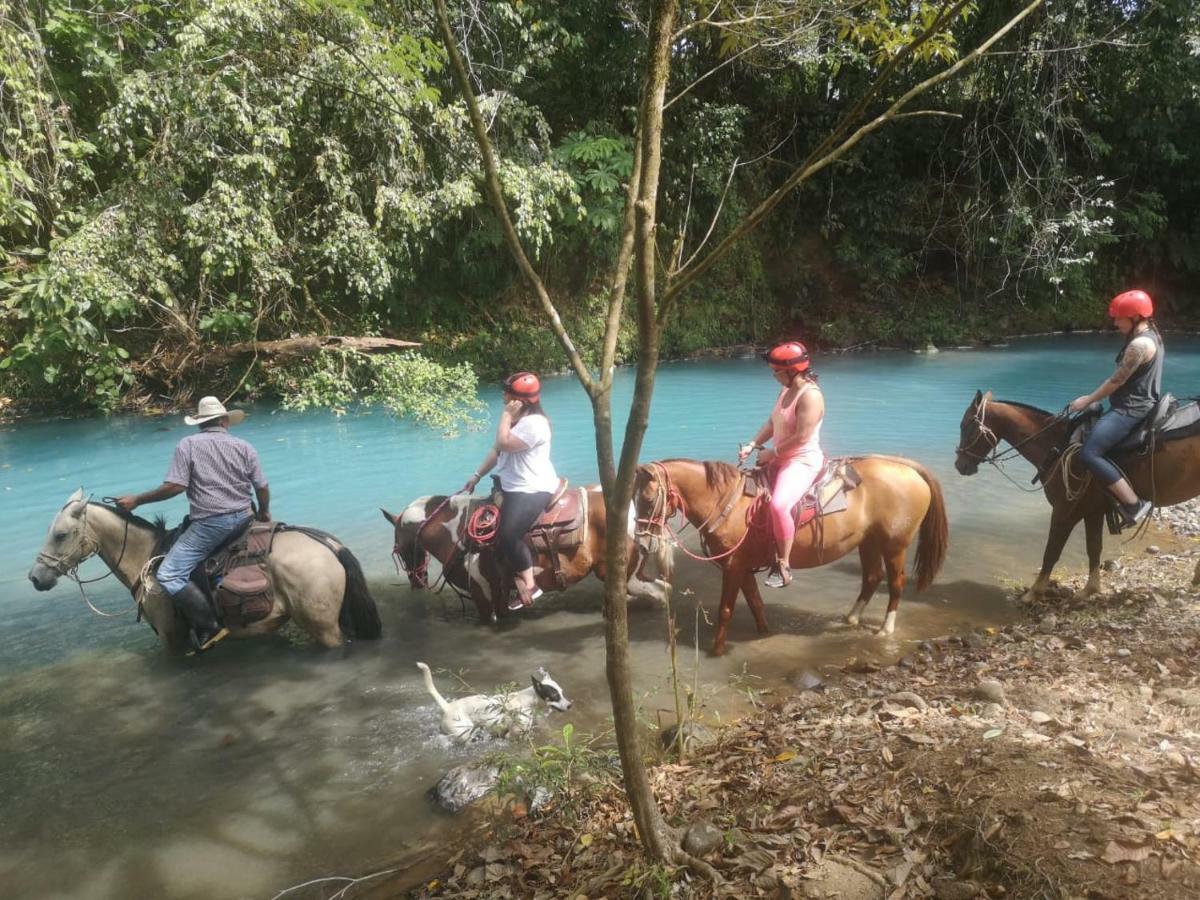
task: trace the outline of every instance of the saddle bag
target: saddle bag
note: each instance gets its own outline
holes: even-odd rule
[[[227,628],[239,628],[265,618],[273,607],[274,597],[266,570],[275,534],[281,527],[280,523],[271,522],[263,523],[255,522],[229,547],[227,555],[216,557],[209,561],[209,582],[214,585],[213,598],[218,616]]]

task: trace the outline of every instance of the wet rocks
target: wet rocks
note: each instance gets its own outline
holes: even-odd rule
[[[792,684],[800,691],[811,691],[820,690],[825,687],[825,680],[820,676],[814,672],[806,669],[794,676],[791,680]]]
[[[467,764],[450,769],[426,794],[427,798],[447,812],[458,813],[471,804],[485,796],[495,787],[499,777],[499,768],[495,766],[474,766]]]

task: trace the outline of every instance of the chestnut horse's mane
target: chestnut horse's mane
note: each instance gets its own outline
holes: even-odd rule
[[[720,461],[710,460],[698,460],[686,458],[669,458],[661,461],[665,463],[689,463],[704,467],[706,481],[709,487],[715,489],[720,488],[739,477],[739,470],[731,464]]]

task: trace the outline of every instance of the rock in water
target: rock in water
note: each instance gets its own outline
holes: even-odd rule
[[[495,766],[481,766],[461,765],[450,770],[428,791],[426,796],[441,808],[452,813],[458,813],[470,804],[487,795],[495,786],[499,777],[499,769]]]

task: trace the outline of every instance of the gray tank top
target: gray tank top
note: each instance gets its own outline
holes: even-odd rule
[[[1155,342],[1156,352],[1153,358],[1139,367],[1124,384],[1110,395],[1111,408],[1129,415],[1143,416],[1149,413],[1160,398],[1163,366],[1165,351],[1161,338],[1154,329],[1149,329],[1139,334],[1131,336],[1116,358],[1119,363],[1130,343],[1135,337],[1147,336]]]

